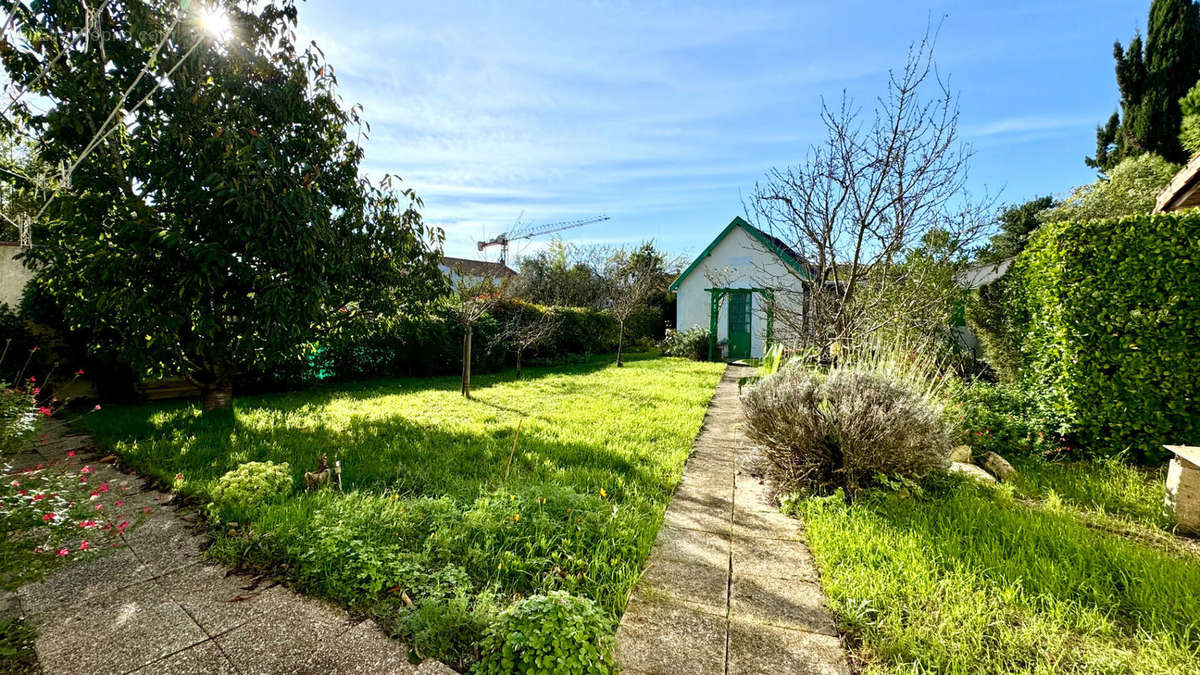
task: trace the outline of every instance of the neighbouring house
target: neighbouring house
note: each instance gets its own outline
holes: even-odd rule
[[[808,273],[799,256],[782,241],[758,229],[742,218],[735,217],[669,287],[676,295],[676,328],[680,331],[702,326],[710,331],[710,358],[721,356],[728,359],[761,358],[776,336],[775,310],[782,303],[803,303]]]
[[[33,272],[26,267],[21,261],[16,260],[16,256],[23,251],[18,242],[0,242],[0,304],[6,304],[15,311],[20,304],[26,286],[33,276]]]
[[[477,283],[487,280],[497,281],[507,278],[517,276],[517,272],[502,263],[475,260],[444,256],[439,265],[441,272],[447,276],[453,285],[463,278],[468,283]]]
[[[1156,200],[1155,213],[1175,211],[1200,206],[1200,155],[1196,155],[1183,169],[1179,171],[1159,194]]]

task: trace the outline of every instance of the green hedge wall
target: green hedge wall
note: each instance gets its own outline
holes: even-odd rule
[[[367,377],[452,375],[461,372],[462,326],[453,316],[448,306],[436,305],[421,314],[403,314],[386,317],[361,317],[335,334],[326,336],[319,343],[318,356],[312,364],[326,375],[342,379],[354,379]],[[479,320],[473,334],[472,367],[475,372],[495,371],[515,361],[511,346],[496,339],[506,320],[516,312],[544,312],[553,314],[557,319],[554,330],[545,343],[527,352],[524,358],[527,363],[536,360],[559,360],[578,355],[588,355],[616,350],[617,322],[608,312],[578,307],[548,307],[511,300],[500,303]]]
[[[1017,333],[1024,336],[1020,345],[1023,385],[1038,394],[1045,409],[1059,419],[1061,427],[1086,455],[1109,455],[1125,451],[1133,461],[1158,462],[1166,456],[1163,443],[1200,445],[1200,214],[1194,212],[1137,216],[1112,220],[1047,224],[1038,230],[1009,273],[1013,279],[1009,297]]]

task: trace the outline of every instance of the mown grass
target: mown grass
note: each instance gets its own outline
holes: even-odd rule
[[[1026,460],[1015,486],[986,487],[955,477],[932,478],[913,496],[875,492],[849,505],[838,497],[805,499],[788,505],[806,521],[806,533],[834,610],[866,672],[1026,673],[1031,672],[1172,673],[1200,671],[1200,557],[1180,548],[1160,545],[1105,528],[1106,523],[1162,532],[1160,476],[1113,464],[1083,462],[1065,466]]]
[[[303,589],[366,610],[388,620],[427,654],[466,664],[482,625],[513,596],[562,589],[590,598],[616,618],[641,569],[723,366],[675,359],[641,358],[618,370],[608,360],[557,368],[528,368],[520,381],[510,373],[475,378],[472,401],[461,398],[457,378],[370,381],[278,395],[236,399],[232,415],[204,415],[192,404],[111,408],[86,418],[87,429],[132,467],[204,500],[217,478],[240,463],[255,460],[289,462],[297,490],[289,497],[262,507],[235,526],[218,530],[214,550],[219,556],[283,573]],[[323,452],[342,463],[344,492],[302,493],[303,475]],[[519,437],[507,480],[504,475],[519,424]]]

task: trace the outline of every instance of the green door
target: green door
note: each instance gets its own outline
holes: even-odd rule
[[[734,359],[749,358],[751,350],[751,336],[752,296],[750,291],[736,291],[730,293],[728,313],[728,359]]]

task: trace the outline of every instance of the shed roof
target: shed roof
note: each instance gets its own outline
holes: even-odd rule
[[[464,276],[494,278],[503,278],[515,276],[518,274],[506,265],[498,262],[483,261],[444,256],[441,264],[456,273]]]
[[[811,275],[803,263],[801,258],[794,250],[781,240],[760,230],[752,225],[741,217],[735,217],[677,278],[668,289],[672,292],[676,291],[684,279],[692,273],[726,236],[736,228],[741,228],[758,241],[768,250],[775,254],[787,265],[805,278],[811,278]]]
[[[1186,208],[1200,206],[1200,155],[1196,155],[1182,170],[1177,173],[1163,190],[1159,193],[1154,210],[1155,213],[1174,211]]]

